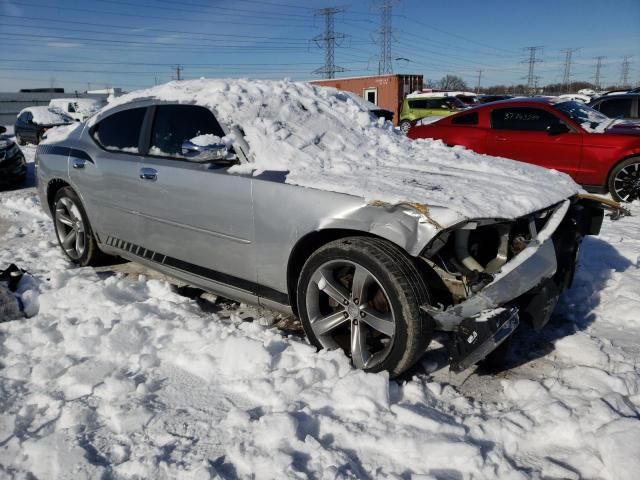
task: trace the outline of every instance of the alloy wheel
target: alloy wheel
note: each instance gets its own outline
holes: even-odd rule
[[[614,178],[613,187],[618,197],[624,201],[630,202],[640,198],[640,162],[636,162],[628,165],[621,169]]]
[[[306,306],[310,324],[314,334],[324,348],[341,348],[350,355],[355,368],[369,369],[384,361],[391,351],[396,331],[396,318],[388,296],[378,279],[369,271],[361,265],[349,260],[334,260],[322,264],[313,274],[306,293]]]
[[[54,215],[56,231],[62,247],[70,258],[74,260],[79,260],[85,252],[87,236],[85,226],[79,209],[72,199],[65,197],[60,197],[55,206],[55,215]]]

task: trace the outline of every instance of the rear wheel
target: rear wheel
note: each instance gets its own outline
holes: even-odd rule
[[[99,252],[87,215],[77,194],[69,187],[64,187],[57,192],[54,198],[53,207],[54,226],[59,243],[65,254],[71,261],[81,266],[93,265],[99,257]]]
[[[303,326],[310,342],[319,348],[341,348],[350,357],[355,367],[374,372],[388,370],[394,377],[411,367],[425,350],[432,337],[432,320],[418,307],[430,301],[427,287],[412,259],[396,246],[384,240],[364,237],[351,237],[332,242],[322,247],[313,254],[305,264],[299,279],[297,293],[298,309]]]
[[[609,190],[614,200],[621,202],[631,202],[640,198],[640,157],[634,157],[626,160],[617,165],[611,173],[609,180]]]

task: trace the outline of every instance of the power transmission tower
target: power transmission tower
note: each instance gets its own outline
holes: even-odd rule
[[[564,67],[563,79],[562,83],[563,83],[565,89],[565,93],[570,93],[571,87],[571,68],[573,63],[572,59],[573,53],[579,49],[577,48],[567,48],[560,50],[565,54]]]
[[[344,11],[345,9],[341,7],[328,7],[313,11],[315,16],[324,16],[325,20],[325,26],[324,33],[315,37],[313,39],[320,48],[324,48],[325,56],[325,65],[311,72],[317,74],[323,74],[326,79],[335,78],[335,72],[345,72],[344,68],[335,65],[335,47],[346,38],[346,34],[335,32],[335,15]]]
[[[481,84],[481,80],[482,76],[484,70],[480,69],[478,71],[478,78],[476,90],[476,93],[479,93],[480,88]]]
[[[624,56],[622,62],[621,67],[620,82],[619,87],[624,88],[630,86],[629,80],[630,62],[630,56]]]
[[[535,74],[535,65],[543,60],[539,57],[542,55],[543,47],[541,46],[531,46],[524,49],[529,53],[528,58],[522,61],[528,64],[527,87],[530,93],[534,93],[537,89],[537,81],[538,79]]]
[[[596,60],[596,68],[594,80],[595,86],[597,90],[601,90],[602,89],[601,82],[601,73],[603,65],[603,60],[607,58],[604,56],[598,56],[593,58]]]
[[[379,8],[381,15],[381,24],[378,33],[378,42],[380,48],[378,66],[378,74],[380,75],[393,73],[391,45],[393,36],[392,21],[392,15],[393,3],[398,0],[381,0],[378,8]]]
[[[184,69],[183,68],[181,65],[177,65],[173,67],[172,67],[175,71],[175,76],[172,78],[175,80],[182,80],[182,73]]]

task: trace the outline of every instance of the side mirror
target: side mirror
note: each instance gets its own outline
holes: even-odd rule
[[[6,127],[2,126],[0,126],[0,134],[5,133],[6,133]]]
[[[190,161],[201,163],[213,162],[222,160],[226,160],[228,153],[228,148],[224,143],[204,145],[197,145],[188,140],[182,144],[182,155]]]
[[[546,129],[549,135],[556,135],[569,132],[570,131],[566,124],[563,123],[559,121],[557,122],[551,123]]]

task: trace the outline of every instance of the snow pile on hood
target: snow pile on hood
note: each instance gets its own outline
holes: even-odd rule
[[[174,82],[127,94],[117,98],[89,121],[90,125],[101,118],[114,107],[138,99],[154,99],[207,106],[216,112],[219,121],[228,127],[240,125],[254,157],[254,163],[232,168],[237,172],[273,170],[288,171],[287,183],[363,197],[367,201],[382,201],[390,203],[412,202],[451,209],[466,217],[494,217],[513,218],[544,208],[576,193],[580,189],[567,175],[514,161],[477,154],[460,147],[450,148],[439,141],[427,140],[412,141],[395,131],[391,123],[378,121],[347,95],[335,89],[288,81],[241,80],[200,80]]]
[[[46,125],[67,124],[73,121],[73,119],[63,113],[51,110],[48,106],[35,106],[26,108],[19,112],[18,116],[25,112],[28,112],[32,114],[34,123],[40,125]]]

